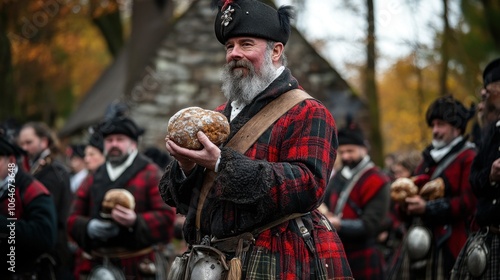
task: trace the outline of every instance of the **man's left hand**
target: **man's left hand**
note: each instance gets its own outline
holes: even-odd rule
[[[416,196],[408,197],[405,200],[405,201],[407,205],[407,214],[412,215],[420,215],[425,213],[426,207],[426,202],[421,196],[417,195]]]
[[[131,227],[135,224],[137,217],[137,215],[134,210],[129,209],[120,205],[116,205],[113,209],[111,213],[111,218],[119,224],[125,227]]]
[[[197,135],[198,139],[203,146],[203,150],[192,150],[181,147],[175,144],[173,141],[169,140],[167,142],[167,149],[171,155],[179,161],[179,162],[184,159],[187,159],[210,170],[215,170],[215,166],[221,152],[217,145],[212,143],[204,133],[200,131]]]

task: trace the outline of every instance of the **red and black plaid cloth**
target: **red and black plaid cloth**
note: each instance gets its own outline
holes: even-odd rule
[[[381,229],[382,222],[388,213],[389,203],[389,178],[375,166],[365,171],[354,186],[342,212],[342,220],[344,225],[339,229],[339,235],[344,245],[345,251],[355,279],[384,279],[384,272],[385,262],[384,257],[377,243],[376,238]],[[344,178],[341,172],[338,172],[329,184],[333,189],[332,194],[327,203],[330,211],[334,212],[340,194],[347,186],[351,181]],[[347,224],[347,220],[352,221],[362,221],[363,227],[350,228]]]
[[[94,195],[99,192],[94,192],[95,188],[102,187],[94,185],[94,179],[98,174],[86,178],[76,193],[76,195],[68,221],[68,232],[73,239],[84,251],[89,252],[98,248],[121,247],[133,251],[160,243],[168,243],[173,236],[173,225],[176,211],[164,203],[158,192],[158,184],[161,172],[156,165],[149,162],[130,179],[122,188],[126,189],[134,195],[136,205],[137,221],[132,230],[122,227],[118,236],[111,238],[105,242],[100,242],[89,238],[86,230],[89,220],[97,217],[102,201],[102,197],[97,199]],[[125,272],[137,277],[136,273],[138,264],[144,256],[133,259],[122,260],[121,265]],[[93,266],[89,260],[80,257],[81,262],[76,265],[76,275],[89,272]],[[145,159],[139,154],[133,164],[121,176],[134,169],[134,165]],[[104,172],[108,178],[104,164],[97,172]]]
[[[335,122],[329,111],[317,100],[305,100],[281,116],[243,155],[229,148],[222,147],[219,169],[214,185],[205,202],[201,218],[201,226],[202,234],[222,238],[253,230],[268,223],[293,213],[313,211],[311,228],[315,242],[316,256],[309,252],[294,221],[286,222],[271,229],[266,230],[256,238],[256,243],[245,263],[246,279],[351,279],[351,272],[341,243],[335,231],[330,231],[320,220],[320,214],[315,211],[322,201],[327,181],[335,160],[337,144]],[[177,163],[173,162],[167,169],[160,184],[161,193],[165,201],[187,217],[183,233],[189,243],[196,243],[194,222],[197,203],[203,175],[203,168],[198,167],[186,178],[181,177]],[[283,93],[300,87],[287,68],[269,87],[241,111],[239,115],[230,123],[231,131],[229,139],[253,116],[267,104]],[[217,109],[229,118],[231,111],[230,101]],[[315,271],[314,260],[318,258],[323,271]]]
[[[473,215],[476,208],[476,198],[473,194],[469,180],[469,175],[471,170],[471,166],[476,154],[476,150],[471,147],[460,152],[456,158],[452,161],[442,173],[437,176],[443,178],[445,185],[445,193],[443,198],[427,202],[426,211],[422,218],[425,226],[431,230],[435,246],[433,248],[433,254],[429,254],[427,271],[432,274],[427,277],[431,277],[441,274],[448,278],[451,270],[460,251],[466,242]],[[419,188],[431,179],[439,163],[434,161],[430,155],[430,147],[423,151],[423,159],[416,171],[417,176],[416,181]],[[402,268],[396,268],[397,261],[405,258],[399,255],[394,261],[393,275],[400,275],[409,272],[398,271]],[[468,143],[465,139],[453,147],[449,154],[451,154],[461,150]],[[406,217],[402,211],[399,212],[407,222],[411,222],[412,217]],[[432,263],[431,259],[440,260],[441,267],[437,265],[438,261]],[[445,156],[441,161],[447,160]]]

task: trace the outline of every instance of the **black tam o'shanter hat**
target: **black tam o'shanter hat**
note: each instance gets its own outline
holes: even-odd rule
[[[346,121],[346,126],[338,130],[338,141],[339,145],[354,145],[367,147],[367,144],[365,140],[364,135],[361,129],[358,124],[353,121],[349,116]]]
[[[485,68],[483,72],[483,79],[484,87],[485,87],[489,84],[495,82],[500,81],[500,58],[497,58],[489,63]]]
[[[99,129],[104,139],[105,138],[110,135],[115,134],[121,134],[125,135],[129,137],[133,140],[137,142],[139,137],[144,133],[144,130],[137,125],[133,120],[127,117],[115,117],[106,121],[100,125]]]
[[[466,109],[464,105],[459,101],[455,99],[450,95],[444,96],[437,99],[430,105],[426,113],[426,120],[429,127],[432,126],[432,121],[436,119],[442,120],[461,130],[462,135],[464,133],[468,122],[474,115],[475,108],[473,107],[470,109]]]
[[[220,43],[225,44],[228,39],[241,36],[256,37],[286,44],[289,38],[291,31],[290,19],[294,17],[292,6],[282,6],[277,10],[259,1],[253,0],[212,0],[212,5],[218,7],[218,11],[215,22],[215,35]]]

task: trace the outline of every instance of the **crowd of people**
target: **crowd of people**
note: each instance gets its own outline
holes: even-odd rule
[[[276,9],[255,0],[213,1],[218,12],[214,23],[216,39],[226,48],[226,63],[222,75],[222,92],[228,101],[214,109],[227,117],[231,130],[227,141],[219,146],[212,143],[202,131],[196,135],[203,148],[199,150],[186,149],[166,137],[164,148],[151,147],[140,151],[140,138],[144,131],[132,118],[122,112],[106,116],[91,132],[85,143],[71,143],[63,150],[52,129],[42,122],[29,122],[16,129],[6,126],[0,128],[0,235],[2,279],[384,279],[499,279],[500,269],[500,58],[492,61],[484,70],[480,104],[477,113],[450,95],[439,97],[428,107],[425,118],[433,141],[422,151],[412,150],[390,155],[384,169],[370,159],[370,145],[355,118],[349,117],[344,126],[338,129],[334,118],[325,106],[306,92],[287,66],[285,47],[288,41],[293,10],[289,5]],[[186,246],[175,259],[165,251],[174,239],[185,241]],[[469,139],[467,124],[475,116],[481,127],[480,139]]]

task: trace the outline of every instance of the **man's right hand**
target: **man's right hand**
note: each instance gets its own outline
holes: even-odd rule
[[[106,241],[110,238],[115,236],[118,235],[119,231],[119,226],[114,223],[110,221],[106,221],[97,219],[91,219],[87,226],[87,232],[90,238],[93,239],[98,239],[102,241]]]

